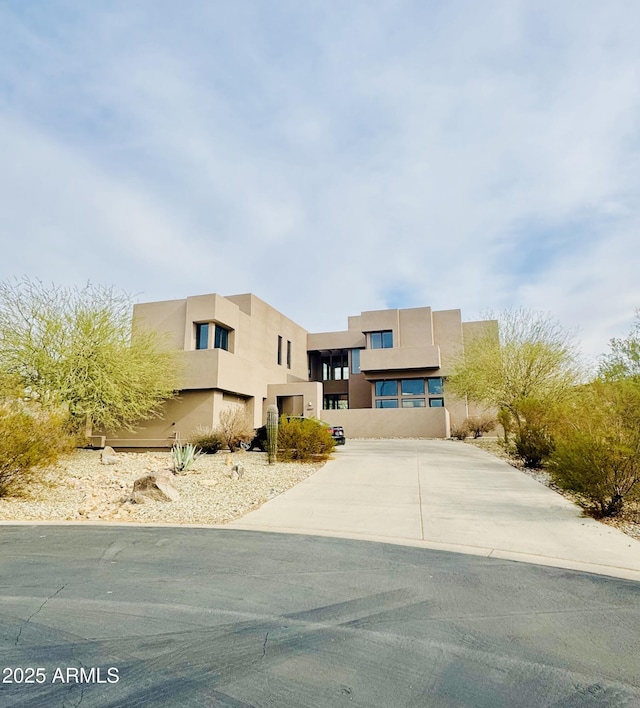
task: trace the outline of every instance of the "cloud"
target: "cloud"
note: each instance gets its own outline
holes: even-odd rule
[[[464,317],[475,318],[485,309],[522,305],[550,311],[569,327],[577,327],[591,356],[605,348],[609,337],[626,332],[640,297],[638,248],[638,140],[640,51],[633,30],[640,11],[633,3],[540,4],[532,2],[494,2],[489,8],[467,0],[438,5],[416,2],[284,3],[192,3],[180,9],[169,4],[96,2],[82,8],[57,0],[44,12],[13,2],[0,16],[0,142],[5,158],[0,165],[4,207],[0,216],[0,239],[12,249],[0,266],[0,278],[23,273],[64,282],[102,281],[142,294],[141,299],[165,299],[212,291],[228,294],[253,291],[311,331],[344,329],[347,316],[367,309],[429,305],[437,309],[462,308]]]

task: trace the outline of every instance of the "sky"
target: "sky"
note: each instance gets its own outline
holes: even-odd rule
[[[0,281],[29,277],[60,285],[104,284],[128,291],[139,303],[215,292],[225,295],[253,292],[311,332],[346,330],[348,316],[367,310],[408,307],[461,308],[464,321],[518,306],[548,313],[576,334],[587,359],[607,351],[609,339],[629,332],[640,296],[640,2],[621,0],[348,0],[135,0],[0,1]]]

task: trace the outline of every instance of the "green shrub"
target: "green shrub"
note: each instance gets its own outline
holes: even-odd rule
[[[535,424],[523,423],[514,435],[513,444],[513,451],[516,456],[520,458],[526,467],[531,468],[539,468],[543,462],[551,453],[553,449],[553,441],[550,435],[544,427]]]
[[[50,411],[16,404],[10,405],[0,405],[0,496],[17,495],[25,491],[26,487],[36,478],[39,470],[55,463],[60,456],[73,450],[77,441],[69,432],[68,423],[68,414],[58,411]]]
[[[282,416],[278,428],[278,459],[284,461],[307,461],[327,459],[330,454],[335,448],[335,442],[326,425],[317,419],[309,418],[297,418]]]
[[[640,494],[640,385],[631,381],[597,382],[579,388],[572,402],[564,406],[554,431],[555,447],[548,464],[548,468],[553,480],[561,487],[577,492],[585,498],[586,504],[595,516],[615,516],[622,510],[625,499],[636,497]]]
[[[224,444],[219,432],[210,428],[203,427],[199,427],[194,430],[188,441],[200,450],[204,454],[214,454],[218,452]]]

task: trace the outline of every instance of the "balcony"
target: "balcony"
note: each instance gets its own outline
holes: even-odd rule
[[[363,350],[360,355],[360,368],[363,373],[378,371],[407,370],[412,369],[435,369],[440,367],[440,351],[439,346],[427,346],[423,347],[376,349]]]

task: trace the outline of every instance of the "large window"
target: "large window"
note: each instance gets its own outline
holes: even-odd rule
[[[209,323],[196,323],[196,333],[195,340],[196,338],[195,346],[196,350],[208,349],[209,345]]]
[[[361,349],[351,349],[351,374],[357,374],[361,373],[360,364],[360,355]]]
[[[398,389],[398,382],[395,380],[387,380],[385,381],[375,381],[375,394],[378,398],[378,396],[396,396]]]
[[[382,380],[374,382],[374,404],[376,408],[415,408],[434,407],[444,407],[444,401],[443,396],[433,397],[433,393],[442,394],[442,377],[434,377],[429,379],[420,378],[392,380]],[[428,390],[429,398],[425,395]]]
[[[401,381],[401,388],[403,396],[408,395],[414,396],[415,395],[420,395],[424,396],[425,390],[425,383],[424,379],[405,379]]]
[[[369,336],[370,336],[370,349],[393,348],[393,334],[391,330],[387,331],[371,332]]]
[[[339,350],[337,351],[322,355],[321,359],[322,369],[322,381],[339,380],[345,380],[349,378],[348,355],[347,350]]]
[[[348,409],[348,394],[325,394],[323,398],[323,409],[325,410]]]

